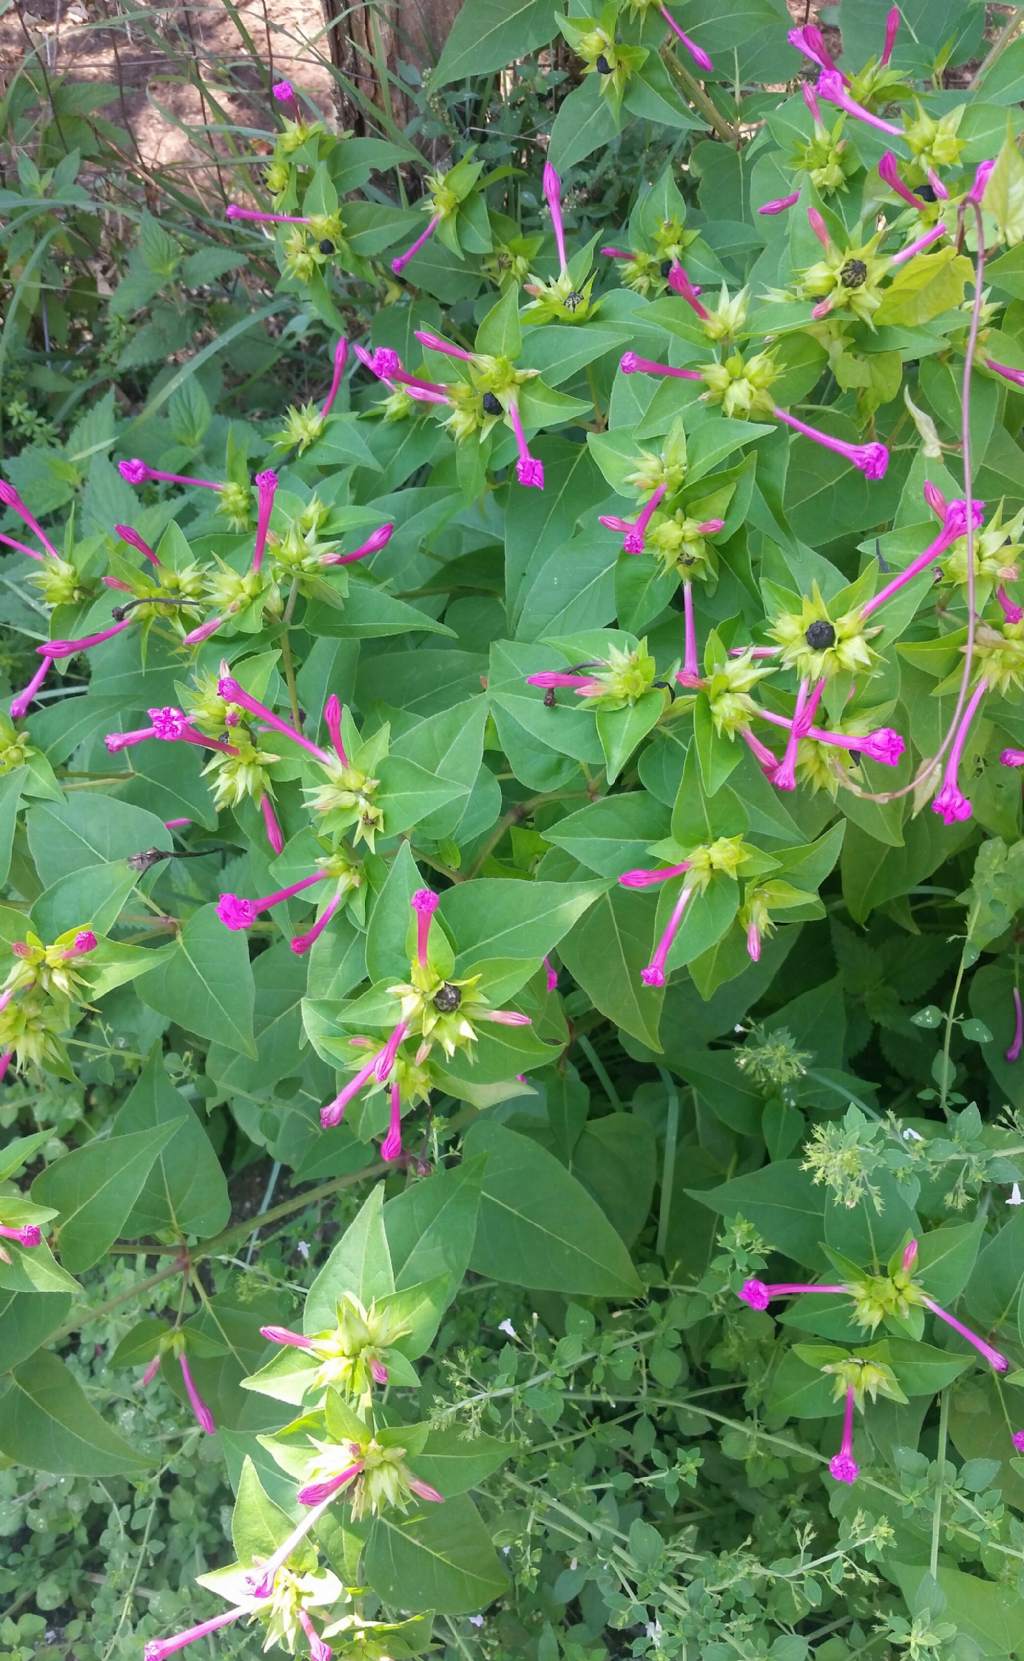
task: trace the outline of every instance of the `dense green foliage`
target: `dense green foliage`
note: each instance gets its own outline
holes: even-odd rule
[[[550,0],[466,0],[410,126],[349,134],[286,82],[267,90],[261,131],[218,130],[222,203],[156,181],[124,201],[124,133],[103,115],[107,89],[54,82],[28,63],[2,105],[19,161],[3,182],[3,714],[0,718],[0,930],[9,958],[0,992],[0,1661],[160,1661],[195,1639],[198,1655],[597,1661],[607,1657],[969,1660],[1018,1654],[1024,1577],[1024,1018],[1021,1007],[1024,422],[1024,40],[987,41],[975,0],[841,0],[830,35],[792,29],[783,0],[610,0],[591,17]]]

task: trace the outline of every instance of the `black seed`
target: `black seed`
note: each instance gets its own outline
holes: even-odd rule
[[[563,303],[565,309],[573,313],[583,302],[584,297],[579,291],[572,291],[566,297]]]
[[[671,272],[673,263],[671,260],[666,260],[661,263],[660,269],[660,273],[663,278],[668,278]]]
[[[487,414],[494,415],[500,415],[502,412],[502,406],[496,395],[491,392],[488,392],[483,395],[482,402],[483,409]]]
[[[332,255],[335,251],[335,246],[331,240],[325,238],[321,240],[318,245],[321,253],[325,255]]]
[[[613,70],[604,54],[601,54],[596,60],[595,66],[598,72],[603,75],[613,74]]]
[[[115,606],[111,608],[111,615],[116,623],[124,621],[126,613],[124,607],[120,606]]]
[[[936,192],[931,184],[924,184],[919,186],[915,187],[914,193],[922,200],[933,204],[937,199]]]
[[[808,646],[815,650],[824,650],[834,646],[836,638],[836,632],[832,623],[824,619],[820,619],[811,623],[805,631],[805,640]]]
[[[459,1009],[462,999],[462,994],[460,988],[446,981],[433,998],[433,1006],[442,1014],[452,1013]]]
[[[544,694],[543,703],[545,707],[550,708],[556,707],[556,691],[554,687],[546,689]]]
[[[868,273],[866,264],[858,259],[849,259],[840,271],[840,279],[843,286],[848,289],[854,289],[863,285],[867,278]]]

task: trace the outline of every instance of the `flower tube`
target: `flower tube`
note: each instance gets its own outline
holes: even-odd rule
[[[401,274],[406,266],[434,234],[442,221],[443,215],[435,212],[430,218],[427,225],[423,231],[405,251],[391,261],[391,269],[396,276]]]
[[[212,1414],[196,1389],[185,1353],[181,1351],[178,1356],[180,1368],[189,1402],[195,1417],[204,1433],[208,1435],[214,1434],[216,1429]]]
[[[687,51],[697,66],[706,74],[713,71],[713,62],[709,55],[686,34],[672,16],[665,5],[660,5],[659,10],[667,25]]]
[[[757,209],[758,214],[764,216],[775,216],[787,211],[799,202],[801,194],[800,189],[788,195],[780,198],[770,200],[760,205]]]
[[[701,381],[703,377],[700,371],[669,366],[640,356],[634,352],[628,351],[621,356],[619,367],[623,374],[643,373],[655,376]]]
[[[544,470],[543,463],[531,454],[528,447],[516,399],[511,398],[506,412],[508,421],[515,436],[518,452],[516,471],[518,482],[525,487],[544,489]]]
[[[313,221],[311,217],[264,212],[259,210],[247,209],[235,203],[229,203],[225,210],[225,217],[232,220],[260,223],[311,225]]]
[[[325,419],[330,415],[341,385],[348,354],[348,342],[345,337],[341,337],[336,344],[333,356],[333,375],[329,390],[320,411],[321,419]]]
[[[306,738],[292,726],[247,692],[233,676],[222,676],[218,682],[218,693],[222,698],[252,714],[273,730],[287,737],[324,765],[331,765],[331,756]]]
[[[1012,1064],[1018,1061],[1024,1048],[1024,1008],[1019,987],[1015,984],[1011,993],[1014,1011],[1014,1032],[1012,1042],[1005,1052],[1005,1060]]]
[[[685,912],[695,892],[695,888],[693,884],[684,886],[678,898],[665,928],[658,942],[649,964],[641,970],[641,979],[644,985],[652,987],[660,987],[665,985],[665,966],[669,952],[683,920]]]
[[[852,444],[838,439],[806,424],[787,411],[775,405],[773,412],[775,418],[819,444],[843,456],[862,472],[868,480],[878,480],[884,477],[889,464],[889,451],[884,444],[875,442],[864,445]]]
[[[60,558],[58,552],[26,505],[17,489],[7,481],[0,479],[0,503],[13,511],[39,540],[48,555],[56,559]]]
[[[853,1485],[859,1474],[859,1468],[853,1456],[853,1430],[856,1393],[851,1386],[846,1393],[842,1438],[839,1452],[829,1461],[829,1471],[834,1480],[840,1483]]]
[[[819,76],[816,87],[817,94],[828,102],[833,103],[855,118],[881,131],[898,138],[904,137],[902,128],[875,115],[858,102],[847,92],[843,77],[835,67],[825,67]]]
[[[136,457],[118,462],[118,471],[128,484],[137,485],[152,481],[169,482],[183,485],[220,491],[224,489],[223,483],[190,476],[184,476],[152,468]]]
[[[987,681],[981,680],[975,690],[963,713],[947,759],[940,788],[932,803],[932,810],[948,825],[968,819],[972,813],[972,805],[959,788],[958,771],[969,730],[975,715],[989,689]]]
[[[552,226],[560,263],[560,273],[563,277],[567,271],[567,259],[561,203],[561,177],[550,163],[545,163],[542,176],[542,188],[552,221]]]

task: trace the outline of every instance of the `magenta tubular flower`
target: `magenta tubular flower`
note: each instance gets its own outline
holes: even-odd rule
[[[520,1027],[532,1024],[532,1018],[522,1012],[511,1010],[487,1010],[480,1012],[478,1018],[491,1023],[513,1027]]]
[[[561,276],[566,274],[567,262],[561,200],[561,177],[550,163],[545,163],[542,176],[542,188],[552,221],[552,226],[559,258]]]
[[[0,542],[36,561],[42,562],[44,558],[38,551],[19,541],[6,535],[0,535]]]
[[[607,245],[600,248],[599,252],[604,256],[618,260],[631,261],[634,257],[632,251],[619,248]]]
[[[289,119],[295,122],[301,121],[301,115],[293,85],[287,80],[283,80],[274,84],[271,89],[274,100],[283,106]]]
[[[1024,1008],[1019,988],[1015,984],[1011,993],[1014,1010],[1014,1032],[1012,1042],[1005,1052],[1005,1060],[1010,1063],[1016,1063],[1020,1058],[1024,1044]]]
[[[695,891],[691,885],[685,885],[681,891],[665,928],[657,944],[650,963],[641,970],[641,980],[645,986],[658,987],[665,985],[665,964],[673,942],[681,924],[687,907]]]
[[[932,803],[932,809],[948,825],[971,818],[972,808],[971,803],[961,792],[958,783],[958,771],[969,730],[978,709],[989,688],[987,682],[981,680],[975,690],[964,711],[946,762],[941,786]]]
[[[1011,1438],[1011,1442],[1016,1452],[1024,1454],[1024,1430],[1020,1430],[1012,1433]]]
[[[767,1284],[757,1278],[746,1280],[736,1296],[750,1307],[758,1311],[765,1311],[773,1298],[810,1294],[841,1295],[849,1293],[849,1287],[843,1284],[791,1283],[777,1283]]]
[[[322,764],[330,765],[331,759],[327,752],[314,744],[258,700],[248,693],[234,677],[222,676],[218,682],[218,692],[222,698],[256,716],[267,726],[290,739],[310,754]]]
[[[278,484],[278,475],[273,469],[267,469],[256,474],[254,480],[258,494],[257,523],[255,543],[251,564],[253,571],[259,571],[262,565],[274,499]]]
[[[283,832],[272,799],[267,792],[260,799],[259,806],[263,821],[268,842],[275,854],[279,854],[283,851],[284,841]]]
[[[891,766],[897,765],[905,749],[905,742],[901,735],[893,729],[881,728],[864,735],[856,735],[834,732],[810,725],[803,736],[818,743],[866,755],[872,760]],[[765,709],[759,709],[758,713],[760,717],[779,727],[792,728],[792,719]]]
[[[756,923],[752,920],[748,925],[746,933],[746,946],[748,954],[752,962],[758,962],[761,955],[761,933]]]
[[[348,760],[342,737],[342,707],[336,694],[331,694],[326,701],[323,713],[323,720],[328,730],[332,745],[342,766],[348,766]]]
[[[140,1383],[141,1387],[148,1387],[153,1381],[157,1375],[160,1369],[162,1357],[159,1351],[147,1366],[141,1378]]]
[[[127,525],[119,523],[114,525],[114,530],[119,538],[138,551],[155,566],[160,566],[160,561],[154,551],[135,529]]]
[[[690,868],[689,862],[685,861],[678,864],[660,869],[635,868],[622,874],[617,878],[623,887],[640,889],[655,886],[687,872]]]
[[[227,615],[218,615],[210,618],[183,637],[183,644],[189,646],[201,644],[211,637],[228,621]]]
[[[772,780],[778,764],[778,759],[771,750],[760,741],[749,727],[738,729],[738,735],[747,745],[765,776]]]
[[[672,264],[668,279],[668,285],[671,290],[685,300],[699,319],[706,320],[710,314],[698,298],[700,290],[694,285],[683,267],[678,264]]]
[[[547,690],[564,689],[571,690],[581,697],[600,695],[605,689],[602,683],[591,676],[553,671],[545,671],[526,677],[526,684],[543,688]]]
[[[65,961],[71,961],[81,956],[89,954],[97,948],[98,939],[95,933],[91,929],[79,931],[76,935],[72,945],[61,952],[61,958]]]
[[[782,198],[770,200],[760,205],[757,210],[758,214],[764,216],[773,216],[783,213],[795,205],[800,200],[801,192],[798,190]]]
[[[934,169],[928,169],[928,181],[935,193],[937,199],[944,200],[948,200],[950,195],[949,191],[937,173]]]
[[[454,345],[431,331],[421,330],[414,330],[414,336],[426,349],[472,364],[477,360],[474,353]]]
[[[429,937],[433,915],[440,902],[440,896],[433,891],[426,888],[415,891],[411,897],[410,904],[416,914],[417,924],[417,961],[422,969],[429,968],[428,953]]]
[[[713,62],[709,55],[686,34],[672,16],[665,5],[660,5],[659,10],[667,25],[687,51],[697,66],[705,73],[711,73],[713,69]]]
[[[11,721],[17,721],[24,718],[36,694],[48,677],[53,659],[45,656],[39,666],[23,690],[12,699],[9,712]]]
[[[699,687],[702,683],[697,643],[695,615],[692,583],[686,579],[683,583],[684,617],[684,657],[682,669],[676,673],[676,679],[679,684],[689,688]]]
[[[422,1500],[432,1503],[444,1503],[444,1497],[439,1491],[420,1479],[412,1478],[409,1482],[410,1491]]]
[[[558,987],[558,973],[546,955],[543,960],[543,965],[546,975],[546,989],[549,994],[556,991]]]
[[[329,1507],[333,1499],[333,1492],[316,1506],[311,1508],[269,1558],[245,1577],[245,1584],[249,1595],[258,1598],[265,1598],[272,1592],[276,1574]]]
[[[834,1480],[840,1483],[853,1485],[859,1474],[859,1468],[853,1456],[853,1428],[856,1397],[852,1387],[847,1390],[844,1414],[843,1431],[840,1450],[829,1462],[829,1471]]]
[[[340,389],[348,354],[348,340],[344,337],[340,337],[335,347],[333,357],[333,374],[329,390],[320,411],[321,418],[326,419],[330,414]]]
[[[947,1311],[942,1308],[932,1299],[925,1297],[924,1304],[927,1309],[965,1339],[987,1362],[995,1372],[1005,1372],[1009,1365],[1007,1358]]]
[[[0,1084],[5,1079],[14,1055],[14,1051],[8,1050],[0,1054]],[[549,987],[549,990],[553,989]]]
[[[980,206],[983,200],[989,178],[996,164],[995,158],[981,161],[977,168],[972,186],[966,197],[966,201],[972,204]]]
[[[1008,767],[1024,767],[1024,750],[1009,748],[1002,750],[1000,757],[1001,764]]]
[[[619,367],[623,374],[643,373],[655,376],[701,381],[702,376],[701,372],[693,369],[677,368],[648,359],[629,350],[621,356]]]
[[[284,888],[259,899],[252,900],[227,892],[221,895],[217,903],[218,917],[225,927],[233,931],[244,930],[252,926],[259,915],[325,879],[327,873],[318,871]]]
[[[388,1132],[380,1147],[380,1155],[382,1160],[388,1163],[392,1163],[400,1158],[402,1151],[400,1091],[397,1082],[390,1085],[390,1115]]]
[[[825,45],[821,30],[815,25],[807,24],[802,27],[793,29],[787,32],[787,38],[790,44],[820,69],[826,71],[834,71],[842,77]]]
[[[949,508],[949,503],[940,490],[930,481],[925,481],[923,488],[923,494],[927,504],[940,520],[944,520]]]
[[[193,822],[188,818],[174,818],[163,822],[166,829],[177,829],[189,826]]]
[[[667,484],[660,484],[648,499],[635,521],[629,523],[624,535],[623,550],[626,554],[634,555],[644,553],[645,534],[650,521],[667,491]],[[601,523],[607,523],[604,518]]]
[[[374,1076],[380,1052],[376,1052],[370,1059],[330,1102],[321,1109],[320,1116],[321,1129],[335,1128],[341,1121],[348,1104],[370,1080]]]
[[[902,128],[875,115],[851,97],[846,89],[843,76],[835,69],[826,67],[819,76],[816,88],[817,94],[828,102],[833,103],[850,115],[881,131],[898,138],[904,137]]]
[[[892,257],[889,262],[890,267],[897,267],[927,248],[947,233],[944,225],[940,223],[934,226]]]
[[[144,1661],[159,1661],[233,1623],[250,1612],[243,1604],[220,1613],[197,1625],[164,1639],[148,1641],[144,1647]]]
[[[799,743],[808,733],[825,688],[825,680],[821,679],[811,691],[806,680],[801,681],[786,749],[772,780],[778,789],[793,790],[796,784],[795,767],[798,754]]]
[[[832,245],[831,240],[821,213],[814,206],[807,208],[807,216],[808,224],[826,252],[830,252]]]
[[[346,554],[332,554],[323,556],[320,563],[326,566],[345,565],[359,561],[381,550],[387,545],[394,533],[395,527],[394,522],[389,522],[375,529],[366,540],[355,550]]]
[[[933,510],[939,511],[940,504],[943,515],[943,525],[938,535],[915,560],[861,607],[861,618],[867,619],[907,583],[941,556],[967,529],[966,503],[964,499],[955,499],[948,504],[935,487],[925,483],[924,494]],[[984,514],[984,504],[975,500],[972,504],[972,516],[974,528],[980,527]]]
[[[36,648],[38,654],[48,659],[64,659],[103,643],[131,627],[133,620],[129,618],[116,623],[110,628],[101,632],[75,640],[60,640],[48,642]]]
[[[407,1023],[400,1021],[392,1031],[384,1047],[377,1056],[374,1072],[374,1076],[379,1083],[386,1083],[392,1073],[400,1046],[408,1031]],[[419,915],[417,919],[419,925]]]
[[[137,458],[118,462],[118,471],[128,484],[137,485],[151,481],[167,482],[219,491],[224,488],[222,482],[206,480],[191,476],[185,476],[154,469]]]
[[[435,213],[429,220],[425,228],[404,253],[391,260],[391,269],[395,275],[400,275],[406,266],[434,234],[443,219],[441,214]]]
[[[1024,610],[1013,602],[1007,592],[1005,586],[1001,584],[997,589],[995,597],[1003,613],[1005,621],[1011,624],[1015,624],[1024,620]]]
[[[289,948],[297,955],[303,955],[310,950],[330,923],[342,902],[343,896],[339,893],[332,897],[323,911],[308,931],[292,938]]]
[[[312,1340],[301,1334],[285,1328],[273,1326],[267,1326],[259,1328],[261,1336],[268,1341],[279,1345],[304,1349],[312,1348]]]
[[[109,753],[114,754],[142,742],[153,739],[166,742],[181,741],[234,755],[238,753],[236,748],[226,743],[206,736],[191,725],[183,711],[173,706],[148,709],[151,726],[122,733],[111,733],[106,735],[104,741]]]
[[[0,1225],[0,1237],[14,1241],[29,1249],[39,1246],[42,1242],[42,1233],[37,1225],[31,1224],[19,1227]]]
[[[7,481],[0,479],[0,503],[12,510],[38,539],[50,557],[59,558],[59,554],[35,518],[27,507],[16,488]]]
[[[187,1395],[194,1415],[202,1430],[208,1435],[215,1434],[216,1427],[211,1412],[200,1396],[195,1386],[185,1353],[181,1352],[178,1358]]]
[[[310,216],[302,216],[263,212],[259,210],[247,209],[237,204],[231,203],[225,208],[225,216],[230,220],[264,223],[309,225],[311,221]]]
[[[808,80],[801,83],[801,92],[806,106],[816,128],[823,126],[820,108],[815,91]]]
[[[1017,369],[990,358],[984,360],[986,368],[997,374],[1019,388],[1024,388],[1024,370]]]
[[[357,1460],[337,1476],[319,1483],[305,1485],[299,1489],[296,1497],[299,1503],[306,1506],[318,1506],[331,1499],[347,1484],[359,1475],[364,1468],[364,1460]]]
[[[773,411],[775,418],[823,446],[843,456],[856,467],[870,480],[878,480],[884,477],[889,464],[889,451],[885,445],[877,442],[862,445],[850,444],[818,430],[801,421],[789,412],[776,405]]]
[[[884,43],[883,50],[879,61],[882,66],[889,65],[901,20],[901,14],[898,6],[894,5],[887,14]]]
[[[899,173],[898,159],[893,152],[887,150],[883,155],[878,165],[879,174],[885,184],[910,206],[921,212],[927,204],[919,196],[915,195],[903,181]]]
[[[523,428],[517,401],[514,397],[508,403],[506,415],[515,437],[518,450],[516,473],[518,481],[523,487],[544,489],[544,464],[530,453]]]
[[[297,1613],[297,1617],[309,1644],[309,1655],[310,1661],[332,1661],[333,1652],[317,1631],[311,1619],[305,1610],[300,1608]]]
[[[911,1238],[904,1248],[901,1260],[901,1266],[904,1272],[910,1272],[916,1263],[918,1255],[918,1240]]]

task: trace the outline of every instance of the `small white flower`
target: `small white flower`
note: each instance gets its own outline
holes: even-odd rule
[[[1019,1182],[1015,1181],[1012,1186],[1010,1194],[1005,1203],[1012,1206],[1018,1206],[1024,1203],[1024,1195],[1022,1195],[1021,1186]]]
[[[518,1335],[510,1319],[506,1318],[499,1323],[498,1330],[503,1333],[511,1339],[518,1340]]]
[[[901,1131],[902,1140],[916,1142],[920,1142],[924,1140],[921,1134],[911,1127],[908,1126]]]
[[[308,1260],[311,1249],[310,1243],[304,1240],[301,1240],[296,1243],[296,1251],[304,1261]]]
[[[570,1561],[569,1567],[571,1571],[575,1571],[578,1566],[578,1559],[574,1556]]]
[[[645,1625],[645,1636],[656,1645],[660,1645],[660,1639],[663,1631],[660,1621],[656,1620]]]
[[[473,1615],[468,1617],[469,1624],[479,1629],[485,1625],[485,1617],[481,1615]]]

